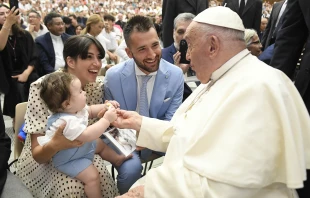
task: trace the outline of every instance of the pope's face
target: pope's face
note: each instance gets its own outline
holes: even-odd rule
[[[197,78],[202,82],[200,83],[207,83],[211,74],[210,67],[210,61],[207,52],[208,46],[209,48],[209,44],[207,41],[208,37],[207,37],[200,31],[199,30],[199,24],[196,22],[192,22],[187,29],[187,30],[185,34],[185,38],[188,44],[187,56],[187,60],[190,60],[190,66],[196,73]]]

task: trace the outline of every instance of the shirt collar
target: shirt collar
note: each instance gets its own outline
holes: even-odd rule
[[[145,76],[146,74],[140,70],[140,69],[135,62],[135,70],[136,76]],[[151,76],[155,76],[157,73],[157,72],[158,71],[153,72],[147,75]]]
[[[212,73],[211,77],[211,81],[215,81],[219,79],[222,76],[238,62],[246,56],[250,54],[250,52],[246,49],[243,50],[230,59],[219,68],[217,70]]]
[[[53,34],[50,32],[51,38],[54,40],[60,40],[61,39],[61,35],[57,36]]]

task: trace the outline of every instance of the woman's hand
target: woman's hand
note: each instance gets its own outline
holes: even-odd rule
[[[28,69],[25,69],[23,73],[18,75],[12,76],[11,77],[16,79],[20,82],[27,82],[29,76],[32,72],[34,68],[34,67],[29,65],[27,68]]]
[[[29,75],[27,73],[23,72],[24,73],[17,75],[11,77],[17,79],[18,82],[27,82]]]
[[[34,158],[36,162],[40,163],[40,164],[49,162],[51,159],[58,151],[71,148],[83,146],[83,142],[76,140],[71,141],[66,138],[63,134],[63,131],[65,127],[65,123],[56,130],[55,134],[52,139],[48,143],[43,146],[39,145],[37,140],[37,136],[38,137],[43,135],[35,134],[31,134],[31,147],[33,158]]]
[[[79,147],[83,145],[83,142],[82,142],[78,140],[74,140],[72,141],[68,139],[63,135],[63,131],[66,125],[67,124],[63,124],[57,129],[51,141],[51,144],[53,144],[53,147],[58,151],[56,152],[63,150],[72,148]]]
[[[17,22],[18,21],[18,17],[17,12],[18,14],[19,9],[15,9],[15,7],[13,7],[10,11],[6,18],[6,20],[4,24],[5,25],[8,25],[11,29],[11,26]],[[8,26],[4,26],[6,27]]]

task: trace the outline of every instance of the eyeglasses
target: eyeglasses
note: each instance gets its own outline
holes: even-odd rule
[[[36,16],[28,16],[28,18],[39,18]]]
[[[52,24],[58,26],[65,25],[65,23],[63,22],[56,22],[58,23],[54,23]]]
[[[252,42],[248,45],[254,44],[257,45],[261,44],[260,40],[256,40],[258,41]]]

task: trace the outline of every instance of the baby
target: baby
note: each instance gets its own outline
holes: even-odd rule
[[[88,197],[102,197],[100,186],[99,174],[92,162],[96,152],[104,159],[117,166],[121,165],[127,158],[123,155],[119,155],[110,148],[99,138],[102,134],[117,118],[115,107],[110,103],[87,106],[85,93],[82,89],[80,80],[76,77],[70,74],[63,72],[55,72],[44,77],[41,84],[40,96],[46,104],[49,109],[53,114],[48,118],[47,125],[47,130],[45,136],[38,137],[38,143],[42,146],[51,140],[59,126],[66,123],[63,134],[68,140],[78,140],[85,143],[81,147],[73,148],[60,151],[53,156],[52,163],[57,170],[73,178],[77,178],[84,183],[85,193]],[[102,118],[92,125],[88,126],[88,118],[95,118],[102,109],[107,109]],[[113,105],[118,106],[117,101]]]

